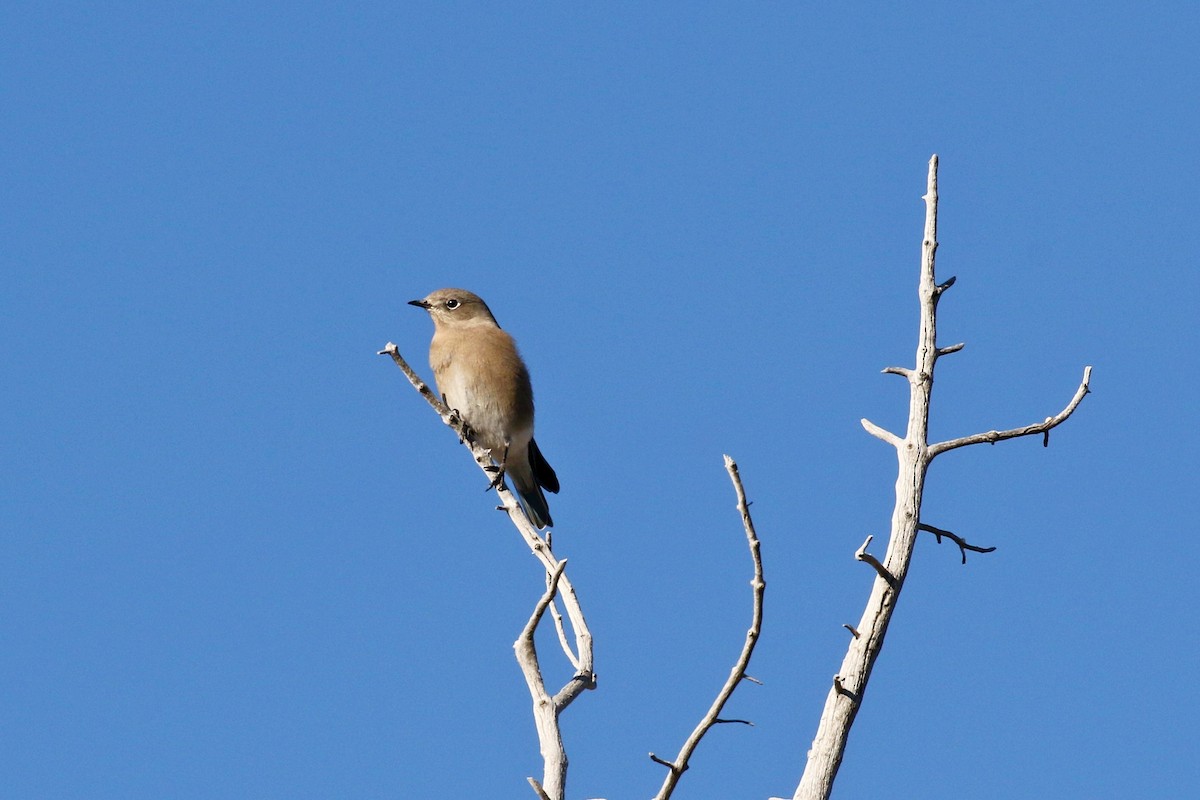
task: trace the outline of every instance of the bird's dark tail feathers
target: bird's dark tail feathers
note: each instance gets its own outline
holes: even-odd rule
[[[545,497],[540,487],[535,484],[531,487],[516,486],[514,480],[514,489],[520,504],[530,521],[539,529],[552,527],[553,523]]]
[[[535,440],[530,439],[528,451],[528,458],[533,481],[518,483],[514,476],[513,484],[521,505],[532,523],[539,529],[553,526],[553,521],[551,517],[546,499],[542,491],[543,487],[552,493],[557,493],[560,487],[556,474],[542,455]]]

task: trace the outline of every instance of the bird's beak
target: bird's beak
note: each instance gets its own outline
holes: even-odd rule
[[[425,300],[422,299],[418,300],[407,301],[409,305],[420,307],[427,310],[431,308],[431,304]]]

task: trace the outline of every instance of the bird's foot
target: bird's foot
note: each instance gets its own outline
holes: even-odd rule
[[[505,469],[500,466],[491,465],[484,468],[487,473],[496,473],[493,479],[485,489],[485,492],[496,489],[503,483],[505,475]]]
[[[461,444],[466,441],[475,442],[475,433],[471,427],[465,420],[458,409],[451,408],[449,421],[451,426],[455,428],[459,433],[459,443]]]

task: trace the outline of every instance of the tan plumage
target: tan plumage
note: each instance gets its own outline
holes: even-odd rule
[[[438,389],[449,407],[458,411],[473,431],[479,444],[491,450],[493,458],[509,478],[530,520],[540,529],[553,524],[542,488],[557,494],[560,486],[555,473],[542,456],[534,439],[534,402],[529,374],[512,337],[500,328],[484,301],[473,293],[459,289],[442,289],[410,303],[428,310],[435,327],[430,349],[430,362]]]

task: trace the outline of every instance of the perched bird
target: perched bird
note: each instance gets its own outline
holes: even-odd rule
[[[408,304],[427,309],[435,325],[429,355],[437,386],[446,404],[461,415],[480,445],[489,449],[500,470],[494,485],[508,475],[527,517],[539,529],[554,525],[542,489],[556,494],[559,490],[558,477],[542,455],[534,439],[534,405],[530,376],[511,336],[500,328],[483,299],[468,291],[448,287]]]

